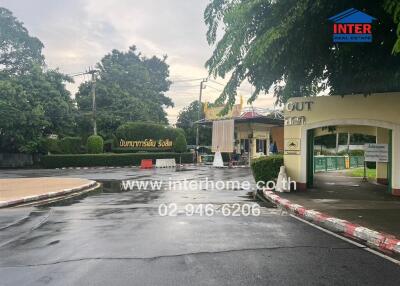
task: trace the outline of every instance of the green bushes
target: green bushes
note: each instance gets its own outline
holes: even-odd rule
[[[62,153],[61,150],[58,139],[47,138],[45,145],[46,152],[44,153],[50,152],[48,153],[54,154],[58,154]]]
[[[187,149],[187,144],[185,136],[182,134],[178,134],[178,136],[176,138],[175,143],[173,148],[175,152],[180,153],[185,152]]]
[[[61,139],[58,144],[62,154],[76,154],[81,153],[81,148],[82,142],[80,137],[65,137]]]
[[[164,149],[166,148],[147,148],[143,147],[139,148],[134,148],[127,147],[123,148],[112,148],[112,152],[115,153],[141,153],[145,152],[154,153],[165,152],[169,152],[171,151]]]
[[[356,150],[349,150],[349,152],[346,151],[348,150],[343,150],[338,153],[338,155],[339,155],[343,156],[341,155],[357,156],[364,156],[364,150],[359,150],[360,149]]]
[[[45,168],[77,167],[104,166],[123,166],[140,165],[141,159],[154,159],[171,158],[175,158],[176,162],[189,163],[193,163],[193,157],[192,153],[179,153],[165,152],[163,153],[139,153],[117,154],[110,153],[104,154],[84,154],[62,155],[49,155],[42,157],[40,164]]]
[[[59,139],[47,138],[45,143],[44,146],[44,153],[57,154],[77,154],[82,153],[82,141],[80,137],[65,137],[61,139]]]
[[[104,142],[101,136],[96,135],[92,135],[88,137],[87,142],[87,150],[89,154],[99,154],[103,152]]]
[[[259,158],[254,160],[251,164],[251,168],[256,182],[260,181],[267,182],[276,179],[278,176],[280,167],[283,166],[283,156],[281,155],[273,155],[275,156],[271,156]]]

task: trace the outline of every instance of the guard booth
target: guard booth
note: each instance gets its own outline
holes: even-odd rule
[[[313,186],[314,176],[314,137],[322,132],[328,127],[333,126],[345,132],[368,134],[376,136],[376,143],[387,148],[387,162],[378,160],[376,168],[377,183],[388,183],[388,191],[395,196],[400,196],[400,93],[379,93],[368,95],[324,96],[291,98],[285,106],[284,115],[284,162],[288,175],[297,182],[297,188],[301,191]]]
[[[283,152],[284,143],[283,136],[283,115],[279,112],[268,110],[249,108],[242,110],[242,103],[234,106],[228,114],[221,116],[219,114],[223,107],[209,107],[205,103],[205,118],[195,123],[198,124],[212,126],[212,152],[219,151],[223,153],[235,153],[239,155],[241,164],[246,165],[250,165],[251,161],[256,158],[269,155],[271,144],[275,144],[277,152]]]

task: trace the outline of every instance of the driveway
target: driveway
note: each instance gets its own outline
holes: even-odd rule
[[[103,189],[84,197],[49,206],[0,210],[0,285],[217,285],[400,285],[400,267],[396,264],[281,213],[270,206],[260,206],[259,216],[241,213],[237,216],[222,214],[221,209],[225,206],[230,207],[248,205],[254,207],[255,201],[239,188],[229,189],[216,189],[169,190],[164,181],[161,190],[142,190],[120,191],[121,180],[171,180],[175,181],[226,180],[253,181],[249,169],[215,169],[208,167],[189,167],[181,171],[169,170],[140,170],[136,168],[76,170],[5,170],[0,173],[0,178],[42,176],[78,177],[103,181]],[[215,212],[209,216],[202,213],[187,214],[187,205],[197,206],[211,205]],[[161,216],[159,210],[162,205],[176,204],[177,209],[176,216]]]

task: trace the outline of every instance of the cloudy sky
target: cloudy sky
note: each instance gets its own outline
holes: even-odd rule
[[[65,73],[75,73],[83,71],[94,65],[107,53],[113,49],[126,50],[129,46],[134,45],[146,56],[158,55],[156,56],[168,55],[167,61],[170,66],[171,80],[197,79],[207,77],[207,71],[204,67],[204,63],[211,55],[213,47],[208,46],[205,35],[207,30],[203,20],[203,12],[209,0],[50,0],[0,0],[0,6],[10,9],[18,19],[24,23],[30,34],[39,38],[45,45],[44,52],[47,64],[51,68],[58,68]],[[176,117],[180,110],[198,97],[199,89],[199,81],[174,83],[167,95],[174,100],[175,107],[167,109],[168,117],[171,124],[175,123]],[[206,101],[212,101],[217,97],[222,86],[215,83],[209,83],[203,94]],[[272,107],[274,100],[271,95],[262,95],[253,105],[259,107]],[[243,84],[239,92],[244,98],[248,98],[252,87],[248,84]],[[68,86],[73,95],[80,82],[88,78],[76,78],[75,84]],[[225,79],[217,79],[219,83],[224,83]]]

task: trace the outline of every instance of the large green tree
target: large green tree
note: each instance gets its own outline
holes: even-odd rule
[[[74,116],[76,109],[68,91],[65,87],[65,82],[72,80],[56,70],[44,70],[43,44],[36,38],[30,36],[26,28],[6,9],[0,7],[0,140],[0,152],[25,152],[32,153],[36,152],[41,148],[41,144],[46,136],[53,133],[61,135],[72,133],[75,127]]]
[[[211,75],[223,77],[230,75],[229,80],[218,100],[220,102],[228,102],[228,106],[234,104],[237,88],[245,78],[256,87],[251,99],[252,101],[262,92],[273,91],[278,103],[285,102],[289,97],[314,95],[328,88],[330,94],[344,94],[394,91],[400,89],[400,77],[399,73],[400,59],[392,54],[392,49],[396,41],[396,28],[392,18],[384,8],[384,1],[372,0],[339,0],[335,1],[321,0],[212,0],[206,9],[204,15],[208,27],[207,38],[209,43],[215,46],[214,52],[206,64]],[[327,19],[349,8],[356,8],[378,19],[373,24],[373,43],[332,43],[332,23]]]
[[[29,71],[33,64],[44,66],[44,58],[42,54],[43,44],[38,38],[30,36],[27,30],[20,21],[19,21],[13,16],[12,12],[4,8],[0,7],[0,66],[2,70],[11,73],[23,73]]]
[[[198,119],[198,114],[199,104],[198,100],[194,101],[188,106],[181,110],[178,116],[176,126],[184,130],[187,142],[190,145],[196,145],[196,125],[194,124]],[[200,145],[204,145],[208,146],[211,145],[212,129],[209,127],[200,125],[199,128],[199,141]],[[200,112],[201,118],[204,118],[204,109],[203,111],[204,104],[202,103]]]
[[[168,79],[169,73],[169,66],[165,63],[166,57],[161,59],[157,57],[147,58],[138,53],[133,45],[127,52],[123,52],[115,50],[105,56],[97,66],[99,73],[96,88],[97,124],[100,134],[109,138],[119,125],[128,121],[149,121],[159,123],[167,123],[166,114],[163,107],[173,106],[172,100],[164,94],[168,90],[171,83]],[[90,117],[84,116],[84,114],[89,114],[92,107],[91,86],[91,82],[85,82],[80,87],[76,97],[83,124],[86,128],[90,128],[88,121]],[[81,132],[91,132],[86,129]]]

